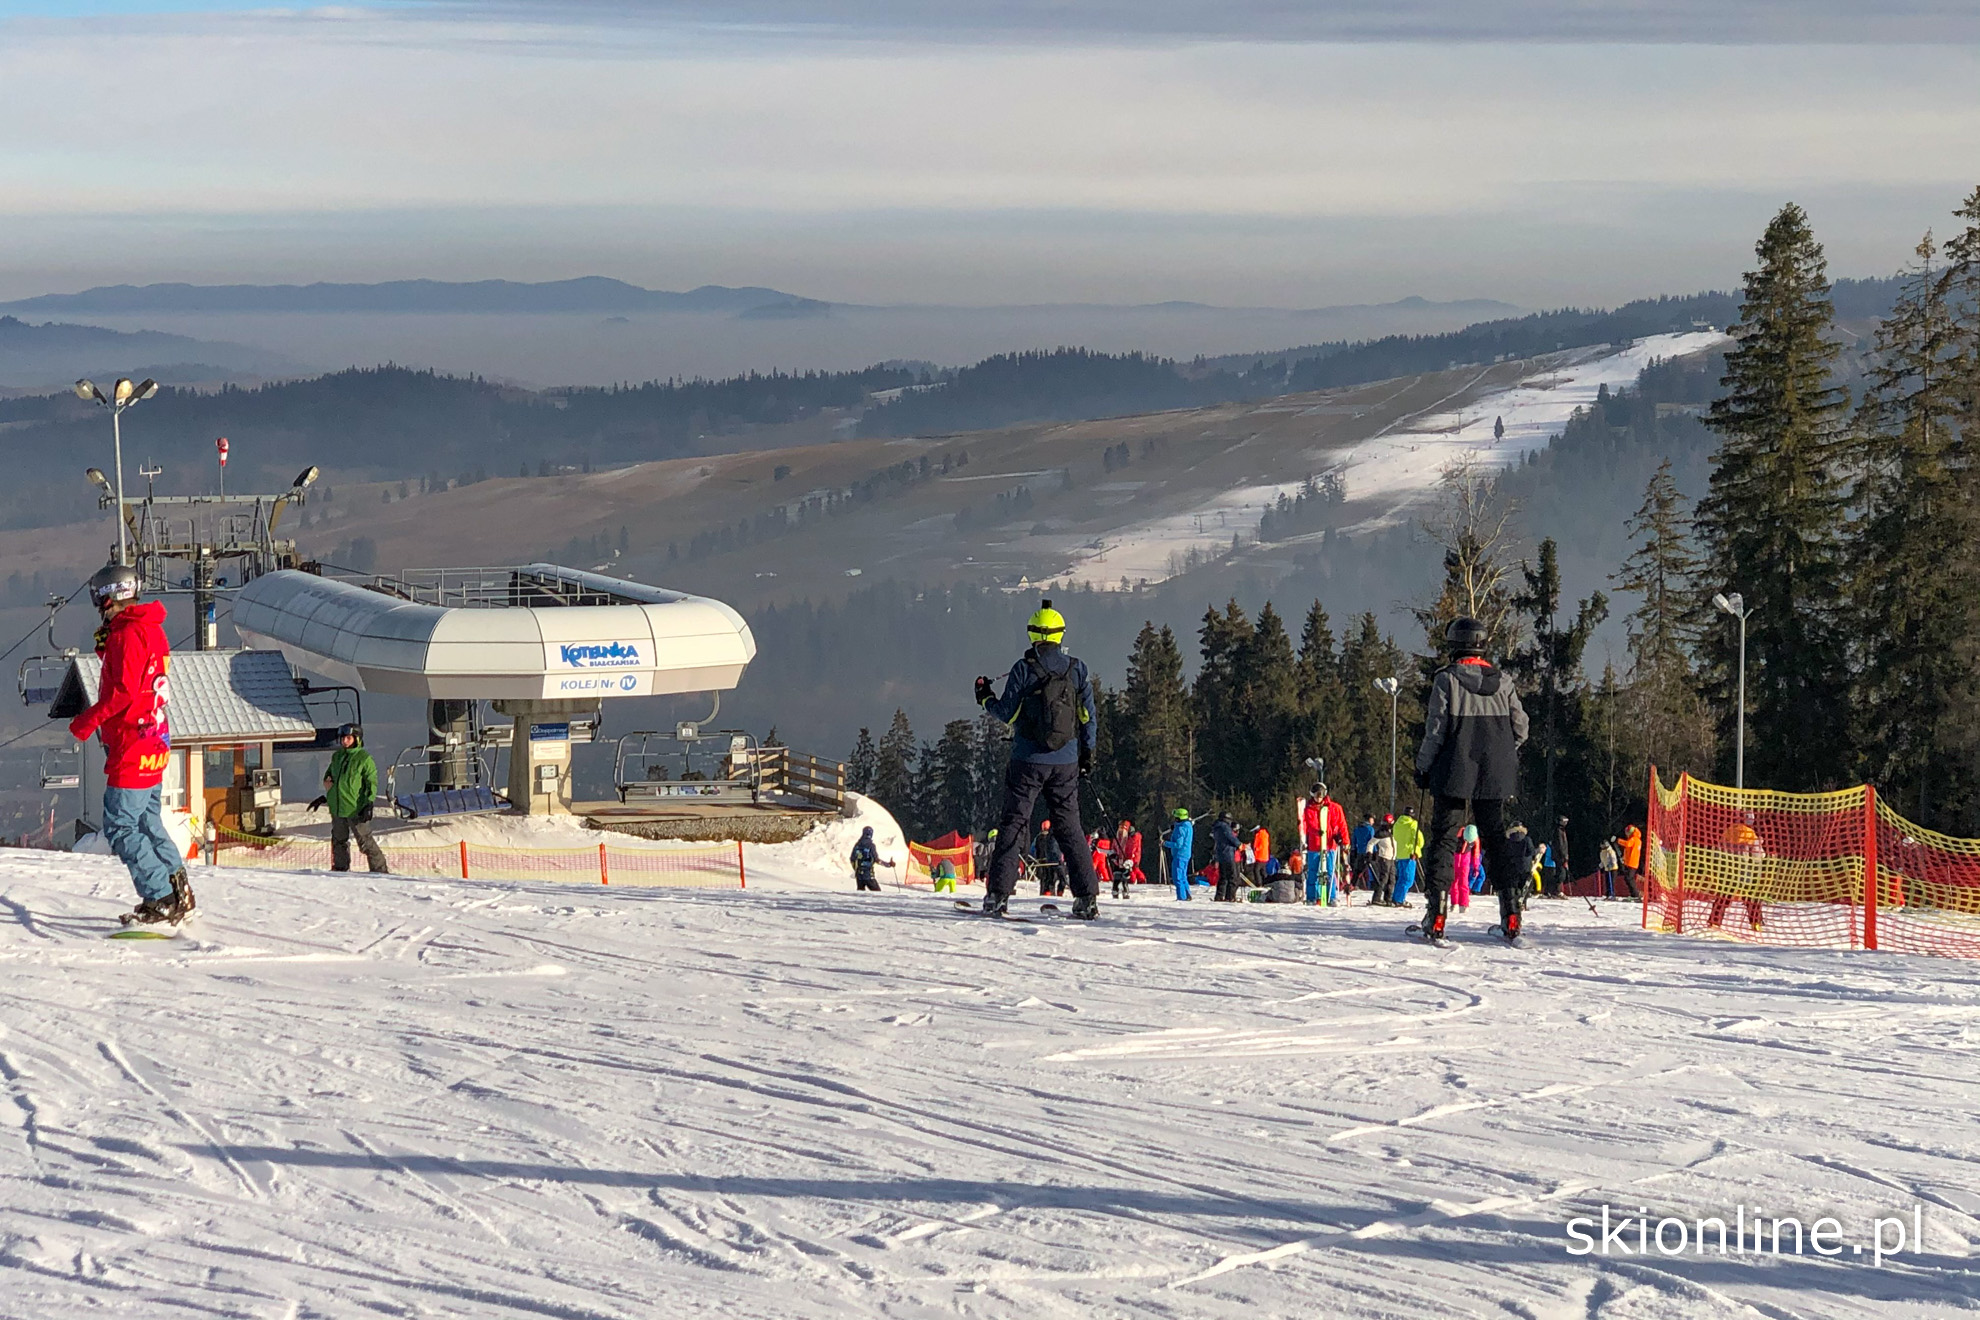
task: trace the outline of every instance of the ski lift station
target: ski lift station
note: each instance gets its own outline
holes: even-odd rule
[[[145,467],[146,493],[125,495],[120,460],[116,478],[89,468],[102,507],[119,511],[118,561],[134,564],[148,594],[189,592],[194,608],[194,650],[173,658],[169,715],[175,747],[168,814],[184,826],[201,819],[250,833],[267,832],[282,798],[274,753],[331,749],[340,723],[361,722],[364,694],[412,698],[426,705],[426,739],[396,756],[378,756],[390,805],[406,818],[497,809],[542,816],[573,811],[573,744],[600,739],[604,704],[614,699],[706,692],[715,704],[703,720],[620,735],[613,767],[617,801],[582,806],[593,822],[644,834],[698,827],[737,808],[814,815],[844,805],[843,765],[778,748],[761,748],[743,731],[707,729],[755,654],[755,641],[743,617],[721,601],[551,564],[356,574],[305,561],[278,529],[286,511],[303,506],[319,469],[308,467],[281,493],[164,496],[149,485],[162,469]],[[23,662],[19,690],[28,705],[50,703],[50,717],[71,715],[93,701],[101,667],[95,657],[56,647],[53,622],[63,602],[50,599],[49,640],[57,652]],[[44,757],[42,787],[88,789],[88,755]],[[244,649],[220,650],[215,607],[225,597]],[[118,382],[115,400],[148,398],[147,387]],[[497,761],[507,752],[506,779],[497,783]],[[218,442],[222,473],[230,446]]]
[[[480,777],[471,761],[486,742],[477,720],[481,701],[511,719],[507,804],[530,815],[570,811],[572,731],[595,736],[605,699],[733,690],[756,651],[754,640],[742,617],[722,602],[539,562],[515,568],[435,570],[353,580],[282,569],[252,579],[233,597],[233,622],[248,647],[278,651],[299,669],[358,691],[419,698],[428,703],[435,791],[470,789]]]

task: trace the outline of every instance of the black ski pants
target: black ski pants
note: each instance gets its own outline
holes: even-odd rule
[[[351,866],[350,842],[354,838],[365,857],[370,870],[375,873],[389,873],[389,868],[386,856],[374,838],[370,820],[335,816],[332,821],[331,846],[332,871],[347,872]]]
[[[1434,924],[1448,901],[1456,857],[1468,811],[1478,829],[1485,857],[1487,878],[1498,895],[1502,923],[1519,908],[1519,897],[1528,877],[1519,873],[1505,834],[1501,799],[1455,799],[1439,795],[1435,798],[1431,816],[1431,842],[1427,863],[1429,870],[1422,883],[1427,903],[1425,925]]]
[[[1078,768],[1075,764],[1054,765],[1013,759],[1008,766],[996,842],[986,883],[986,895],[1009,898],[1017,887],[1023,850],[1029,834],[1034,806],[1042,799],[1061,848],[1074,897],[1097,899],[1099,886],[1080,816]]]
[[[865,891],[879,892],[881,888],[877,880],[876,872],[871,867],[855,870],[856,890]]]

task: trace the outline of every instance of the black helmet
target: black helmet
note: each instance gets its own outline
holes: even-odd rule
[[[139,578],[135,569],[129,566],[113,563],[100,568],[89,580],[88,589],[91,602],[100,609],[106,602],[135,600],[139,592]]]
[[[1488,639],[1488,629],[1478,620],[1469,616],[1459,616],[1451,621],[1446,628],[1444,638],[1446,645],[1456,654],[1462,656],[1483,655]]]
[[[337,736],[339,740],[345,737],[352,737],[361,740],[361,729],[359,725],[347,722],[338,727]]]

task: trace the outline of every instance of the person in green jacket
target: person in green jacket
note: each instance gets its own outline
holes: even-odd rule
[[[363,746],[361,729],[355,724],[345,724],[339,729],[338,750],[334,752],[323,780],[324,794],[309,804],[309,811],[327,804],[332,820],[331,851],[333,872],[350,871],[350,840],[355,837],[372,873],[390,873],[386,857],[374,838],[371,825],[377,791],[377,771],[373,757]]]
[[[1405,811],[1395,819],[1393,831],[1396,859],[1396,880],[1394,901],[1397,906],[1405,905],[1406,898],[1418,877],[1417,873],[1424,848],[1424,839],[1420,825],[1410,813]],[[1434,878],[1427,878],[1425,884],[1434,882]]]

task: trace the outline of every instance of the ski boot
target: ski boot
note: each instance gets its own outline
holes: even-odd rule
[[[1097,897],[1076,898],[1068,912],[1069,919],[1088,921],[1097,920],[1099,913]]]
[[[1501,933],[1507,944],[1517,948],[1521,943],[1523,924],[1521,911],[1514,911],[1505,918],[1501,928]]]
[[[170,895],[160,900],[141,900],[132,911],[119,915],[120,924],[127,926],[138,924],[153,924],[172,921],[172,899]]]
[[[986,894],[980,909],[980,914],[985,917],[996,918],[1002,918],[1007,915],[1008,900],[1006,896],[998,894]]]
[[[196,909],[196,899],[185,870],[181,868],[171,876],[172,893],[164,902],[171,911],[167,919],[176,926]]]

